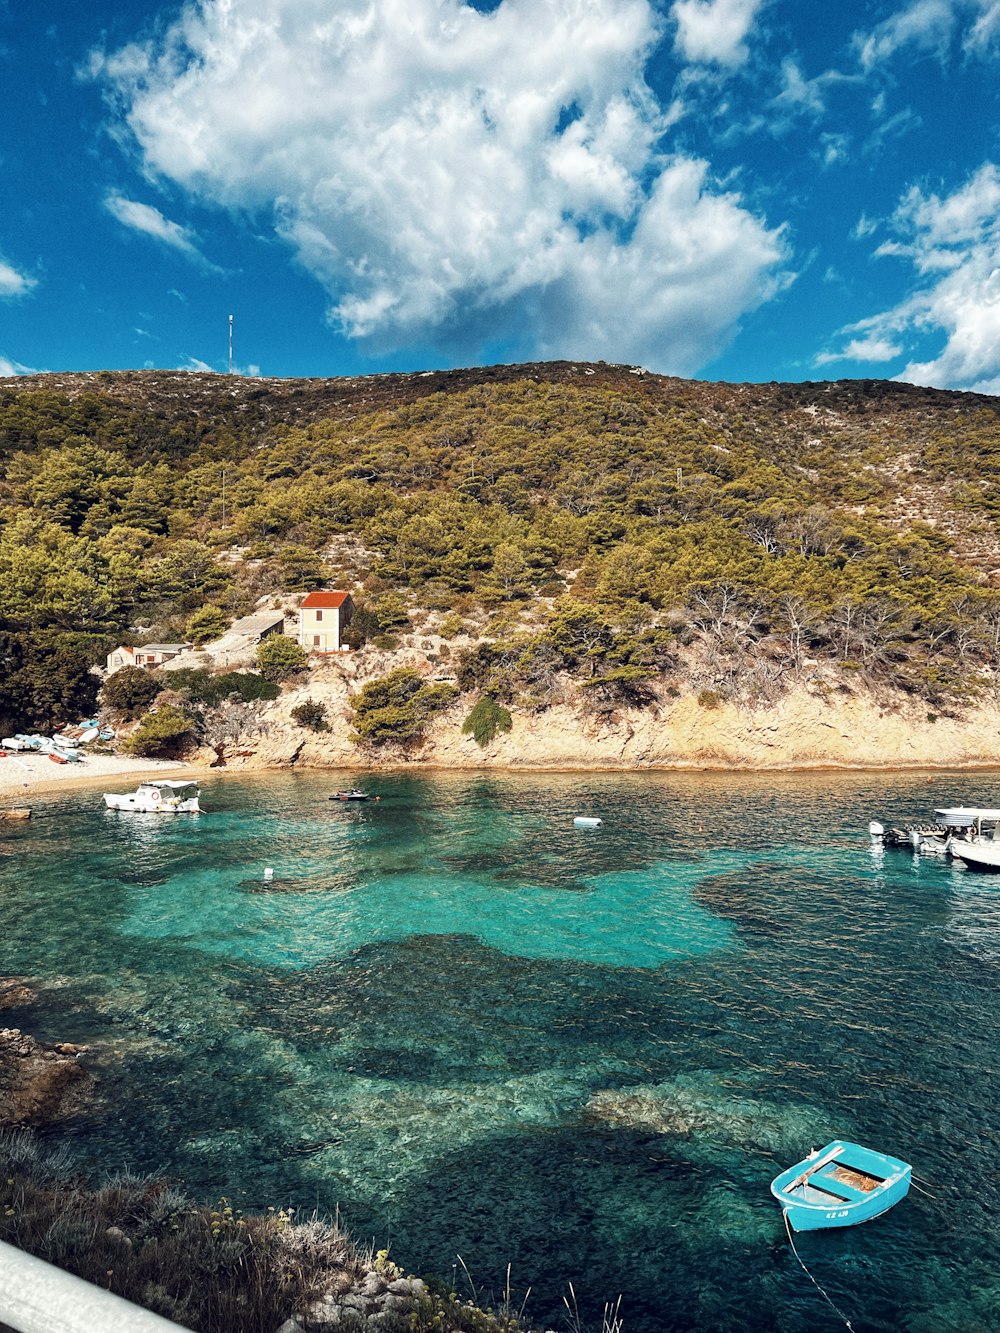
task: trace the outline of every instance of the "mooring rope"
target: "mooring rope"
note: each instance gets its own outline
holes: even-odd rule
[[[924,1189],[911,1177],[911,1188],[931,1199],[937,1201],[939,1197]]]
[[[797,1251],[788,1219],[788,1210],[783,1208],[782,1213],[789,1242],[793,1253],[799,1264],[810,1280],[836,1314],[843,1322],[845,1326],[851,1333],[855,1333],[853,1326],[848,1318],[844,1313],[834,1302],[818,1281],[814,1278]]]

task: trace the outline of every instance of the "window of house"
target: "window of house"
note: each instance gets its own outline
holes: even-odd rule
[[[313,636],[313,647],[320,647],[322,643],[322,637],[318,635]]]
[[[323,618],[323,610],[319,609],[315,611],[315,618],[317,623],[322,622]]]

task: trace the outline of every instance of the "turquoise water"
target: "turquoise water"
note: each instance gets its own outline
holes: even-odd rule
[[[7,1018],[49,1040],[89,1041],[103,1100],[67,1127],[85,1160],[175,1176],[199,1197],[339,1213],[354,1234],[386,1246],[406,1269],[451,1277],[459,1254],[482,1293],[502,1288],[508,1263],[536,1324],[564,1328],[562,1296],[572,1281],[585,1322],[621,1294],[626,1333],[679,1329],[815,1330],[839,1326],[793,1258],[767,1184],[780,1168],[836,1136],[852,1137],[912,1162],[925,1189],[870,1226],[800,1237],[802,1258],[857,1329],[935,1333],[1000,1328],[998,1137],[1000,1130],[1000,880],[867,846],[870,817],[924,818],[936,804],[996,804],[999,776],[449,776],[372,778],[380,803],[332,804],[326,794],[358,775],[287,775],[207,781],[202,817],[173,819],[105,812],[95,792],[37,799],[31,824],[0,826],[0,975],[30,975],[40,987],[39,1003]],[[575,829],[576,814],[600,814],[601,829]]]

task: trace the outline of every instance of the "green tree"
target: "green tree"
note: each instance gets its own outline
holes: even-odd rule
[[[306,668],[308,663],[308,656],[304,649],[293,640],[283,635],[277,634],[264,640],[257,648],[257,665],[262,676],[267,680],[275,682],[283,681],[293,674]]]
[[[165,686],[159,673],[153,672],[134,666],[125,666],[108,676],[100,690],[100,703],[122,719],[133,720],[144,712]]]
[[[390,742],[405,742],[420,738],[431,717],[449,706],[460,693],[455,686],[445,683],[432,684],[426,682],[419,672],[412,668],[401,667],[385,676],[368,682],[359,693],[351,696],[349,701],[354,713],[355,741],[378,745]]]
[[[199,647],[203,644],[219,637],[228,627],[228,618],[220,608],[210,604],[199,609],[188,620],[185,632],[190,640]]]
[[[36,631],[31,633],[0,632],[0,716],[7,730],[51,730],[57,725],[89,716],[95,707],[99,682],[91,670],[100,642],[89,637],[54,631]]]
[[[127,740],[122,747],[135,756],[148,757],[178,754],[189,746],[196,734],[196,719],[184,709],[174,704],[164,703],[143,717],[136,730]]]
[[[490,744],[499,732],[509,732],[512,727],[511,713],[490,696],[483,694],[479,699],[463,723],[462,733],[472,735],[478,745],[483,748]]]

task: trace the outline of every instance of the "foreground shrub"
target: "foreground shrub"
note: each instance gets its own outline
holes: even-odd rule
[[[183,709],[173,704],[166,703],[144,717],[136,730],[124,744],[124,749],[130,754],[143,757],[154,757],[175,754],[194,738],[196,727],[195,720]]]
[[[512,727],[511,714],[491,696],[483,695],[476,703],[463,724],[462,729],[463,734],[471,734],[480,747],[484,747],[491,743],[499,732],[509,732]]]
[[[100,703],[120,718],[134,720],[145,711],[163,688],[163,681],[159,673],[147,671],[137,666],[124,666],[108,677],[100,690]]]
[[[168,1182],[123,1171],[89,1181],[64,1146],[47,1147],[28,1131],[0,1129],[0,1239],[197,1333],[276,1333],[290,1318],[300,1322],[317,1299],[343,1298],[343,1309],[335,1302],[330,1320],[355,1333],[368,1326],[394,1333],[517,1333],[524,1328],[508,1287],[492,1312],[462,1299],[445,1283],[434,1279],[412,1284],[409,1300],[397,1291],[403,1274],[383,1249],[374,1255],[358,1249],[336,1225],[315,1216],[298,1224],[287,1210],[271,1208],[265,1215],[245,1215],[222,1198],[212,1207],[196,1204]],[[356,1307],[358,1294],[371,1290],[372,1282],[386,1292],[392,1283],[395,1302],[370,1322]]]
[[[446,683],[428,684],[417,670],[404,667],[371,681],[349,701],[354,712],[355,741],[382,744],[388,742],[403,742],[421,737],[430,718],[450,705],[460,692],[455,686]]]
[[[313,1225],[309,1244],[303,1244],[284,1211],[245,1217],[222,1200],[213,1208],[198,1207],[166,1182],[122,1172],[89,1186],[62,1158],[50,1161],[29,1135],[2,1132],[0,1146],[0,1239],[199,1333],[272,1333],[313,1295],[336,1268],[357,1268],[350,1246],[333,1227],[323,1226],[321,1238]]]

